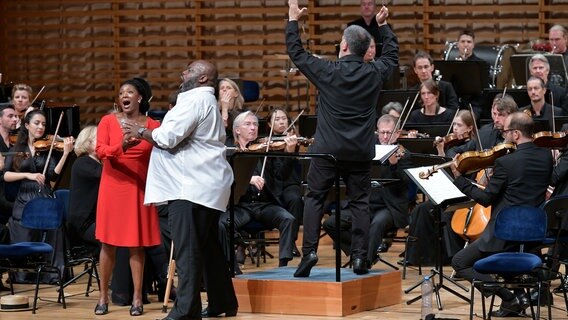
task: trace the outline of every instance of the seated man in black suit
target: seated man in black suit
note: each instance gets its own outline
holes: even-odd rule
[[[280,158],[267,158],[266,164],[263,171],[263,159],[258,161],[246,192],[239,200],[239,204],[235,207],[234,222],[235,230],[238,231],[253,218],[268,227],[278,228],[280,233],[279,246],[279,266],[286,266],[293,257],[294,239],[294,229],[295,219],[293,215],[285,209],[280,201],[274,194],[273,190],[276,186],[274,181],[276,176],[289,176],[293,167],[284,166]],[[236,143],[241,149],[245,149],[252,141],[256,140],[258,132],[258,119],[252,112],[247,111],[238,115],[233,121],[233,135]],[[230,252],[228,233],[229,211],[221,214],[219,222],[219,236],[227,260],[229,260]],[[295,149],[298,141],[294,135],[285,139],[287,147]]]
[[[385,179],[395,179],[399,181],[372,189],[370,197],[370,216],[369,247],[367,260],[371,263],[377,260],[378,248],[387,232],[393,229],[405,227],[408,223],[408,177],[402,170],[411,166],[409,155],[396,152],[384,164],[380,165],[378,177]],[[395,129],[397,118],[387,114],[382,116],[377,123],[377,130],[378,142],[383,145],[396,144],[399,134]],[[342,249],[347,255],[351,255],[351,211],[342,209],[341,214],[340,236],[339,243]],[[335,216],[329,216],[322,225],[327,233],[337,244]]]
[[[554,104],[554,106],[561,108],[563,111],[564,115],[568,115],[568,93],[565,88],[557,85],[549,81],[550,75],[550,65],[548,59],[542,54],[534,54],[529,61],[529,71],[531,76],[539,78],[543,80],[546,89],[546,93],[544,97],[546,102]]]
[[[530,105],[528,105],[521,109],[524,112],[530,115],[534,119],[544,120],[548,120],[551,128],[553,127],[553,118],[559,116],[563,116],[563,111],[561,108],[548,104],[545,100],[546,89],[544,81],[540,78],[531,76],[527,81],[527,92],[531,101]]]
[[[550,150],[538,147],[532,141],[534,122],[525,112],[516,112],[507,117],[502,132],[505,142],[517,144],[516,151],[498,158],[495,162],[493,174],[484,190],[480,188],[467,179],[452,165],[452,171],[455,177],[454,184],[466,195],[485,207],[492,205],[491,216],[487,226],[479,238],[454,256],[452,264],[458,275],[470,281],[474,279],[489,281],[493,280],[492,276],[475,272],[472,267],[476,261],[496,253],[505,251],[512,248],[512,244],[494,237],[495,218],[498,212],[508,206],[520,205],[538,207],[543,203],[552,172],[552,156]],[[514,294],[505,288],[497,288],[494,293],[502,299],[501,308],[492,315],[502,317],[519,313],[529,306],[529,300],[522,290]]]

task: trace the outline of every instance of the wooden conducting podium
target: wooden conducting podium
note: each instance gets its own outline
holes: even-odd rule
[[[373,268],[367,275],[355,275],[351,269],[341,268],[341,251],[337,245],[335,268],[321,267],[317,265],[313,268],[309,278],[295,278],[293,275],[299,262],[299,259],[292,260],[290,266],[255,272],[251,272],[233,277],[233,282],[239,305],[239,312],[306,315],[335,316],[343,316],[396,304],[402,302],[401,273],[389,268],[383,269]],[[228,158],[234,171],[235,181],[233,186],[230,207],[231,221],[234,221],[234,204],[238,199],[239,193],[245,193],[240,185],[247,187],[255,164],[264,157],[288,157],[302,159],[322,158],[336,164],[336,160],[331,154],[301,153],[284,153],[272,152],[262,153],[243,152],[234,154]],[[339,226],[340,208],[339,175],[337,174],[334,188],[337,209],[336,218]],[[234,265],[234,253],[232,253],[231,266]],[[235,227],[230,223],[230,235]],[[385,150],[392,154],[396,149]]]

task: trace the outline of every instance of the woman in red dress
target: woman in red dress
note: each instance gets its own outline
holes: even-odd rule
[[[109,281],[115,261],[117,247],[128,247],[130,255],[129,262],[133,277],[134,290],[130,315],[138,316],[143,314],[142,289],[144,262],[144,247],[154,246],[160,244],[158,217],[154,206],[143,206],[146,177],[152,145],[144,140],[134,138],[126,139],[123,134],[121,123],[126,120],[136,122],[147,128],[155,128],[159,126],[158,122],[144,115],[148,109],[151,90],[147,82],[139,77],[128,80],[121,86],[118,97],[118,103],[122,111],[104,116],[98,125],[96,151],[98,158],[102,160],[103,166],[97,206],[96,223],[96,237],[102,244],[100,256],[100,265],[101,287],[99,301],[95,309],[95,315],[102,315],[108,313],[109,290]]]

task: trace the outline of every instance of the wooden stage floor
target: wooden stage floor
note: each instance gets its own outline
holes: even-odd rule
[[[36,315],[32,315],[31,311],[21,312],[0,312],[0,320],[38,319],[95,319],[114,320],[130,318],[128,311],[129,307],[109,306],[110,313],[104,316],[95,316],[93,311],[98,298],[98,291],[92,292],[89,297],[85,297],[86,279],[82,279],[79,283],[69,286],[66,290],[67,309],[63,309],[59,304],[47,301],[39,301]],[[420,318],[420,300],[408,306],[406,302],[420,293],[419,287],[409,294],[402,294],[402,303],[396,305],[358,313],[344,317],[308,316],[277,314],[263,314],[241,313],[231,319],[240,320],[275,319],[306,319],[311,320],[324,319],[328,320],[341,319],[350,319],[415,320]],[[443,289],[440,295],[444,308],[440,311],[436,310],[436,317],[458,319],[468,319],[469,305]],[[149,296],[152,303],[144,306],[145,311],[144,315],[136,318],[141,320],[148,319],[162,319],[166,314],[161,313],[162,303],[157,302],[157,298],[154,294]],[[334,255],[330,241],[323,238],[319,253],[320,260],[318,266],[333,267],[334,263],[333,259]],[[269,259],[258,268],[248,259],[242,269],[246,273],[277,267],[278,259]],[[561,297],[555,294],[552,319],[568,319]],[[400,259],[397,255],[403,251],[403,244],[395,243],[388,253],[381,255],[386,260],[395,264]],[[402,290],[406,289],[421,279],[417,269],[412,268],[407,271],[407,279],[402,281]],[[55,300],[56,295],[55,286],[43,286],[39,295],[50,300]],[[16,292],[33,297],[33,285],[16,285]],[[476,298],[476,305],[475,312],[481,314],[481,302],[478,294]],[[277,246],[268,247],[270,253],[277,255]],[[295,258],[289,266],[297,266],[299,259]],[[541,317],[547,317],[547,310],[543,307]],[[445,267],[444,272],[449,275],[451,271],[451,267]],[[389,267],[382,264],[375,266],[384,269]],[[428,273],[430,268],[423,268],[423,272]],[[463,292],[458,288],[449,283],[449,286]],[[203,295],[204,306],[206,306],[206,296]],[[468,282],[461,282],[465,285],[469,287]],[[557,287],[558,283],[553,283],[553,287]],[[9,292],[0,292],[1,296]],[[467,297],[470,293],[464,293]]]

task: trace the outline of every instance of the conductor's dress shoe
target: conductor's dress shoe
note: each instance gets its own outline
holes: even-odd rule
[[[494,310],[491,314],[492,317],[517,317],[521,313],[525,310],[524,309],[521,305],[518,298],[516,296],[512,299],[507,301],[502,301],[499,310],[495,311]]]
[[[361,275],[366,274],[369,272],[367,260],[360,258],[355,258],[353,262],[353,272],[356,274]]]
[[[311,251],[311,252],[303,257],[295,273],[294,272],[294,277],[309,277],[311,270],[316,264],[318,261],[318,257],[315,251]]]
[[[228,311],[222,312],[210,312],[208,308],[208,307],[201,312],[201,316],[202,318],[206,318],[217,317],[224,313],[225,315],[225,317],[235,317],[237,314],[238,310],[236,309]]]

